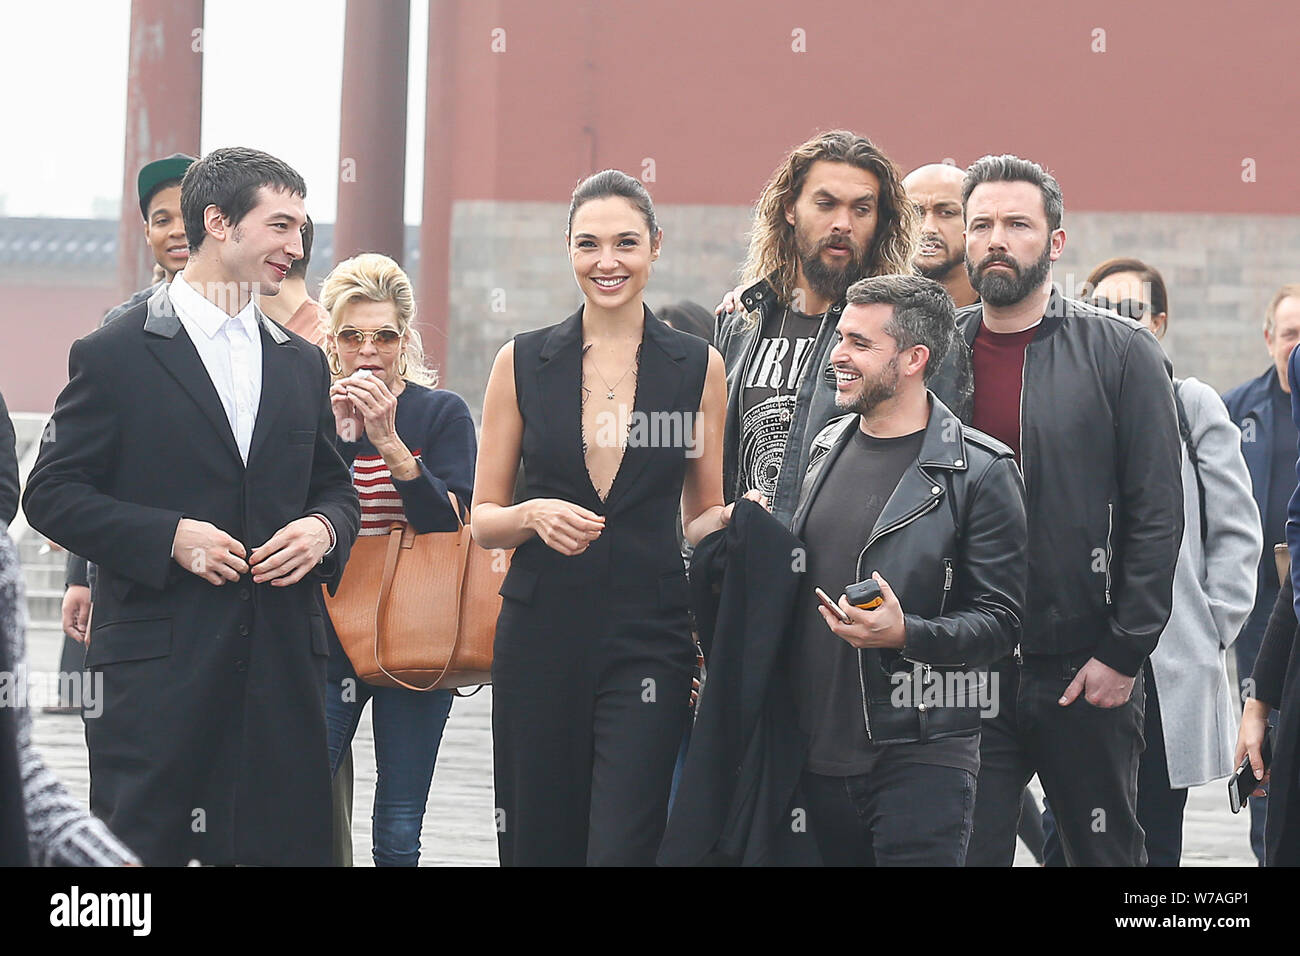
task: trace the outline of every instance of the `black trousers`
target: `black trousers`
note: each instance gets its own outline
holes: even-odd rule
[[[802,783],[808,810],[808,823],[826,866],[962,866],[965,860],[976,796],[976,776],[967,770],[942,766],[891,762],[886,755],[871,773],[846,777],[834,777],[804,772]]]
[[[1183,819],[1188,793],[1187,789],[1172,789],[1170,785],[1162,721],[1153,670],[1149,661],[1144,666],[1145,715],[1144,728],[1145,749],[1140,760],[1138,779],[1137,816],[1143,830],[1148,867],[1176,867],[1180,865],[1182,842]],[[1067,866],[1055,826],[1054,816],[1049,806],[1043,817],[1048,833],[1046,840],[1046,865],[1051,866]]]
[[[59,666],[60,674],[82,673],[81,683],[75,686],[82,688],[87,686],[88,675],[85,671],[84,663],[86,654],[86,646],[70,637],[64,635]],[[83,699],[65,699],[64,693],[74,686],[73,681],[59,681],[60,696],[57,704],[62,707],[77,707],[83,704]]]
[[[1144,665],[1144,688],[1148,695],[1145,708],[1145,751],[1141,757],[1138,781],[1137,816],[1144,833],[1149,867],[1177,867],[1180,863],[1183,838],[1183,819],[1188,793],[1187,788],[1172,789],[1170,784],[1165,743],[1154,674],[1149,661]]]
[[[665,827],[674,765],[690,715],[689,697],[697,653],[684,609],[667,611],[657,606],[658,592],[652,588],[645,601],[611,600],[609,596],[538,588],[536,600],[527,604],[507,598],[498,623],[493,666],[493,727],[496,823],[501,864],[558,866],[653,865]]]
[[[1090,654],[1077,655],[1029,657],[1022,666],[1010,657],[995,665],[998,713],[982,722],[981,763],[973,829],[966,862],[967,866],[1010,866],[1014,857],[1017,824],[1023,789],[1036,771],[1051,805],[1068,864],[1078,866],[1146,866],[1144,836],[1136,815],[1138,765],[1143,746],[1143,681],[1139,675],[1128,703],[1114,709],[1096,708],[1081,696],[1066,708],[1057,701]]]

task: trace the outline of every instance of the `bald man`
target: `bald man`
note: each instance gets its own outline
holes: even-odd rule
[[[972,288],[964,265],[965,249],[964,224],[961,195],[965,170],[949,164],[926,164],[909,173],[902,182],[908,197],[914,203],[921,218],[919,250],[913,264],[922,275],[941,284],[952,297],[958,309],[979,301],[978,295]]]

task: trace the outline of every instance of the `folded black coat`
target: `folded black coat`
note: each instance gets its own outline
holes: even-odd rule
[[[791,625],[802,572],[802,542],[752,500],[738,499],[730,526],[704,539],[692,554],[690,575],[692,599],[708,669],[683,770],[658,857],[660,865],[817,865],[821,859],[806,825],[799,786],[808,740],[798,727],[787,663],[793,630]]]

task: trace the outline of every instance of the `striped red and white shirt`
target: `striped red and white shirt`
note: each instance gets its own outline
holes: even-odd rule
[[[379,454],[369,455],[357,455],[353,462],[353,481],[360,499],[361,515],[359,535],[380,535],[387,534],[393,522],[406,522],[406,517],[401,496],[394,484],[390,469]],[[413,449],[412,454],[419,461],[421,457],[421,449]]]

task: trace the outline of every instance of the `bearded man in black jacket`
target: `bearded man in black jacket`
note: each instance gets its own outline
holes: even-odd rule
[[[1035,163],[1008,155],[983,157],[969,168],[963,186],[967,272],[982,302],[959,313],[959,336],[948,363],[931,388],[966,421],[1012,447],[1024,475],[1028,503],[1029,569],[1023,636],[1016,652],[995,666],[1000,694],[998,716],[984,720],[975,816],[966,865],[1011,865],[1022,789],[1036,771],[1056,815],[1067,860],[1071,865],[1145,866],[1144,839],[1135,812],[1138,760],[1143,747],[1142,669],[1170,615],[1174,569],[1183,530],[1180,440],[1169,368],[1155,337],[1137,323],[1062,296],[1051,283],[1051,265],[1064,250],[1063,198],[1056,180]]]
[[[828,425],[815,440],[792,530],[806,543],[807,570],[795,621],[790,669],[800,729],[810,738],[802,781],[810,828],[826,865],[959,866],[965,861],[975,801],[982,711],[995,701],[986,669],[1019,641],[1026,572],[1026,522],[1023,486],[1009,447],[959,422],[926,388],[926,380],[950,348],[956,330],[952,298],[937,282],[918,276],[880,276],[850,286],[830,357],[836,376],[836,405],[851,414]],[[874,577],[882,596],[878,607],[846,597],[852,583]],[[815,586],[838,598],[838,612],[817,603]]]

